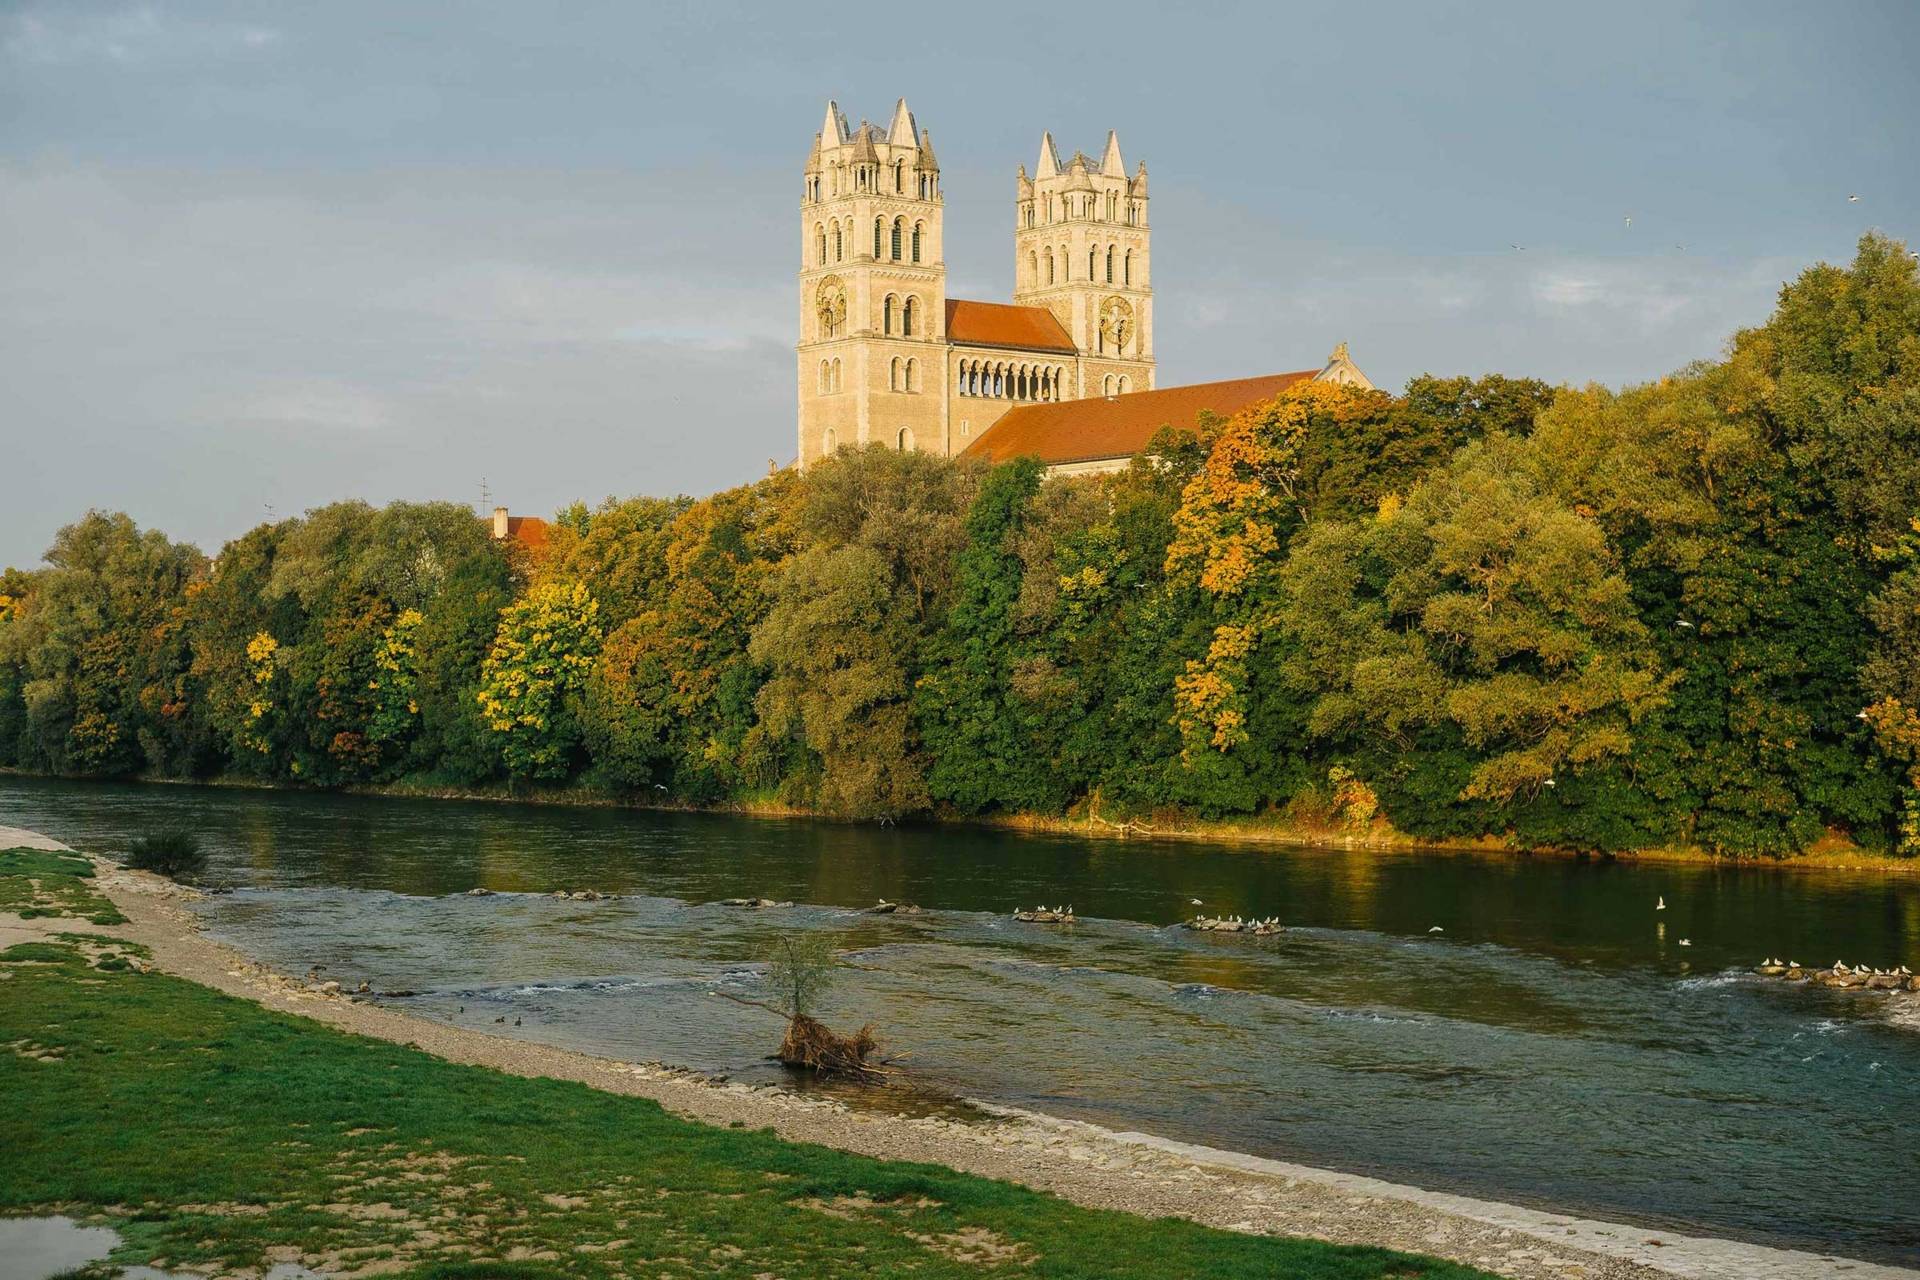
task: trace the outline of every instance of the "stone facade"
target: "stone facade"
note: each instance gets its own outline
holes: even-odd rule
[[[798,367],[799,464],[803,466],[841,446],[872,442],[957,455],[1015,405],[1148,389],[1153,375],[1150,274],[1145,169],[1128,178],[1113,134],[1098,165],[1082,154],[1061,165],[1050,135],[1044,136],[1035,175],[1021,168],[1016,180],[1016,295],[1013,306],[947,299],[940,173],[929,132],[919,127],[903,98],[885,129],[864,121],[854,129],[831,101],[805,166],[801,218]]]
[[[1154,411],[1123,398],[1155,391],[1150,242],[1146,167],[1127,173],[1116,134],[1110,132],[1098,162],[1079,152],[1063,165],[1050,134],[1043,134],[1035,173],[1018,170],[1015,195],[1015,290],[1012,305],[947,298],[940,172],[932,141],[901,99],[885,129],[864,121],[854,129],[832,101],[805,165],[800,224],[798,383],[798,464],[803,467],[841,447],[873,443],[956,456],[974,447],[1011,412],[1054,405],[1047,422],[1074,427],[1083,453],[1088,432],[1100,436],[1101,404],[1116,404],[1121,417]],[[1370,385],[1345,356],[1345,344],[1323,370],[1300,373]],[[1085,400],[1087,422],[1061,423],[1057,404]],[[1116,431],[1110,458],[1129,457],[1130,432]]]

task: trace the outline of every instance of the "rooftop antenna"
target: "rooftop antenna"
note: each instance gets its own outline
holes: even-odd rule
[[[483,476],[480,483],[483,513],[487,511],[491,510],[491,496],[486,478]]]

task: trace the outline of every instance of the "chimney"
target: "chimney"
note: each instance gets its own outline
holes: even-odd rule
[[[494,508],[492,520],[492,537],[496,540],[505,540],[509,535],[509,511],[505,505]]]

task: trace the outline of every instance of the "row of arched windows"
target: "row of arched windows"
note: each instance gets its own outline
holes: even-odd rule
[[[916,393],[924,390],[917,359],[893,357],[889,367],[889,391]],[[817,386],[820,394],[834,394],[844,391],[841,360],[834,358],[820,360],[818,370]]]
[[[1025,205],[1023,215],[1024,224],[1029,228],[1036,225],[1036,205],[1044,210],[1044,222],[1067,221],[1076,218],[1112,222],[1123,221],[1130,226],[1142,225],[1143,213],[1140,200],[1126,199],[1123,206],[1118,190],[1105,193],[1104,198],[1093,194],[1065,194],[1042,197]]]
[[[896,432],[896,448],[903,452],[912,450],[916,448],[915,436],[911,428],[903,427]],[[823,454],[830,456],[838,450],[839,444],[836,431],[832,428],[828,428],[823,435]]]
[[[1103,396],[1111,397],[1117,394],[1128,394],[1132,390],[1129,376],[1108,374],[1102,379]]]
[[[1063,398],[1066,370],[1061,367],[1012,362],[968,359],[960,361],[956,368],[955,388],[958,395],[966,396],[1023,400],[1051,401]]]
[[[885,218],[877,218],[874,223],[873,242],[873,258],[880,259],[890,256],[893,261],[921,262],[924,224],[916,220],[909,229],[903,217],[894,217],[890,229]]]
[[[915,337],[921,327],[921,309],[917,297],[909,296],[903,300],[890,293],[882,300],[881,331],[884,336],[896,336]]]
[[[872,255],[874,259],[921,263],[926,224],[917,221],[908,226],[904,218],[895,217],[890,226],[884,218],[876,219],[873,228]],[[852,235],[852,224],[849,220],[815,224],[814,233],[814,257],[816,264],[822,266],[843,261],[847,245]]]
[[[1091,247],[1088,252],[1085,280],[1089,282],[1128,285],[1134,284],[1136,249],[1110,245]],[[1064,245],[1057,250],[1029,251],[1029,273],[1035,287],[1069,282],[1076,278],[1068,249]]]
[[[849,177],[844,166],[836,166],[826,171],[829,196],[838,196],[843,191],[881,191],[885,183],[868,165],[856,166]],[[913,192],[919,199],[932,200],[938,195],[937,174],[930,171],[914,170]],[[895,161],[892,170],[892,192],[906,195],[909,187],[906,161]],[[818,203],[822,198],[822,178],[820,174],[808,174],[805,181],[806,200]]]

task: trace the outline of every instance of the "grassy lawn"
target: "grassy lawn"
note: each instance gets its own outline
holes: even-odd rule
[[[94,874],[90,861],[78,855],[27,848],[0,850],[0,911],[24,918],[72,916],[100,925],[124,924],[126,918],[91,884]]]
[[[1485,1272],[1385,1251],[1256,1237],[1084,1208],[1017,1187],[932,1166],[890,1163],[677,1119],[650,1101],[448,1063],[408,1048],[351,1036],[126,963],[136,951],[101,935],[70,934],[0,952],[0,1213],[58,1210],[115,1225],[125,1242],[114,1263],[236,1268],[299,1260],[331,1274],[386,1260],[413,1277],[681,1277],[956,1276],[1408,1278],[1465,1280]]]

